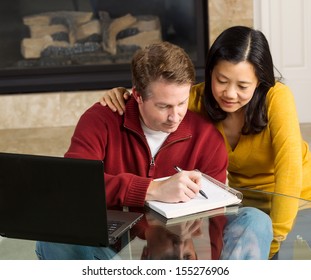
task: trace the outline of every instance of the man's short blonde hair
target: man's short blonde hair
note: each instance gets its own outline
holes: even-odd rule
[[[195,69],[191,60],[187,53],[180,47],[168,42],[157,43],[152,44],[136,52],[132,60],[131,66],[132,70],[132,84],[140,94],[144,100],[148,99],[150,96],[148,89],[149,84],[154,81],[163,80],[169,83],[172,83],[180,85],[185,84],[195,84]]]

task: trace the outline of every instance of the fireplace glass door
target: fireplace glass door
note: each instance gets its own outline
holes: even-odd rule
[[[169,41],[183,47],[190,56],[196,68],[198,81],[202,80],[204,75],[204,62],[208,39],[207,12],[207,1],[203,0],[104,0],[11,0],[0,3],[0,93],[44,92],[109,88],[116,86],[131,86],[130,77],[130,62],[133,55],[136,50],[154,42]]]

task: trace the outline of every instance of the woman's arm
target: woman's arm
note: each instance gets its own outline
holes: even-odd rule
[[[300,193],[302,188],[302,142],[298,118],[293,95],[288,87],[278,83],[267,96],[268,100],[268,123],[270,131],[274,157],[274,167],[275,189],[273,192],[293,197],[300,197]],[[289,198],[281,196],[276,196],[272,197],[270,216],[273,222],[274,236],[275,241],[279,241],[284,240],[291,229],[298,209],[298,199]]]
[[[103,106],[108,106],[111,110],[115,112],[117,111],[121,116],[125,111],[125,100],[129,99],[131,95],[130,91],[125,88],[121,87],[118,87],[105,91],[99,101]]]

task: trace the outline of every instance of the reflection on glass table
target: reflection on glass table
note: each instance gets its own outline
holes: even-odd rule
[[[226,223],[226,218],[222,214],[216,217],[186,218],[184,220],[166,224],[165,219],[160,217],[157,213],[147,210],[143,220],[130,231],[131,242],[130,242],[118,252],[118,258],[125,259],[213,259],[219,259],[222,246],[222,230]],[[210,229],[213,233],[213,238],[210,237]]]
[[[243,199],[243,206],[238,206],[228,207],[226,213],[218,210],[168,221],[151,210],[143,209],[144,215],[143,219],[137,224],[111,247],[95,247],[79,246],[68,244],[60,245],[56,249],[66,254],[60,259],[79,259],[81,255],[73,255],[83,248],[87,253],[85,258],[93,259],[94,253],[101,259],[119,259],[128,260],[132,259],[136,260],[145,259],[197,259],[201,260],[220,259],[228,259],[223,256],[226,249],[226,243],[231,245],[232,241],[231,236],[226,229],[235,228],[231,221],[238,221],[241,216],[239,213],[244,207],[255,203],[250,199]],[[281,244],[280,250],[274,259],[307,259],[311,260],[311,202],[295,198],[267,193],[262,193],[265,197],[267,202],[273,199],[293,200],[299,204],[299,211],[292,230]],[[250,248],[250,254],[254,254],[259,246],[258,240],[249,238],[246,243]],[[255,191],[243,191],[245,197],[250,197]],[[3,246],[5,242],[0,242],[0,251]],[[225,235],[225,231],[230,238],[226,240]],[[263,210],[268,206],[262,203]],[[33,240],[28,242],[33,244]],[[75,253],[70,256],[71,252]]]
[[[155,215],[149,209],[143,209],[144,216],[127,234],[122,236],[115,244],[108,247],[83,246],[79,245],[63,244],[47,242],[38,242],[36,247],[39,259],[119,259],[128,260],[133,259],[137,260],[144,259],[199,259],[203,260],[218,259],[228,260],[233,259],[241,260],[248,259],[267,259],[269,252],[272,236],[271,224],[268,216],[258,209],[247,207],[234,207],[224,213],[214,211],[207,213],[198,213],[190,217],[184,215],[184,219],[170,220],[167,223]]]
[[[122,258],[131,258],[135,259],[146,258],[161,258],[159,252],[163,253],[162,258],[168,258],[168,256],[173,256],[173,252],[181,258],[214,259],[219,259],[221,253],[223,242],[222,238],[216,239],[215,228],[221,236],[221,230],[219,226],[220,219],[225,219],[235,214],[236,209],[226,215],[217,215],[214,217],[202,217],[196,220],[192,219],[171,225],[161,223],[161,219],[152,212],[146,213],[148,225],[144,230],[147,230],[150,241],[148,243],[145,233],[141,239],[138,234],[118,254]],[[290,260],[311,259],[311,201],[304,200],[299,198],[261,191],[263,200],[258,203],[258,191],[251,190],[239,189],[244,194],[243,206],[255,206],[267,213],[272,199],[285,203],[292,202],[297,203],[299,210],[292,229],[285,239],[281,242],[280,251],[271,259],[280,260]],[[179,226],[180,234],[176,234],[176,231]],[[226,220],[222,226],[226,227]]]
[[[297,259],[295,260],[306,259],[311,260],[311,201],[299,198],[276,193],[272,193],[264,191],[243,189],[239,188],[238,190],[242,192],[244,197],[243,202],[243,206],[254,206],[262,210],[268,214],[271,207],[271,200],[275,203],[281,203],[284,205],[297,205],[298,209],[298,212],[293,224],[292,229],[288,234],[285,240],[281,241],[280,250],[272,259],[279,260],[284,260]]]

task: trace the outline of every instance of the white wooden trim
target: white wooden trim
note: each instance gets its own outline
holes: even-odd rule
[[[311,0],[253,0],[254,14],[254,27],[262,31],[268,39],[275,66],[280,71],[284,78],[284,82],[289,85],[294,93],[299,119],[301,123],[311,122],[311,112],[310,108],[311,102],[311,94],[309,94],[311,86]]]

